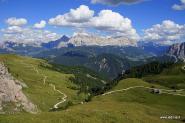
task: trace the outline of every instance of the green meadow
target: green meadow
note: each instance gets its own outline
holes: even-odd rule
[[[47,67],[40,66],[40,62],[46,66],[51,66],[46,61],[38,59],[23,57],[12,55],[1,55],[0,60],[4,62],[14,77],[21,81],[25,83],[27,87],[23,88],[23,91],[30,100],[38,107],[39,111],[37,114],[33,114],[22,112],[11,114],[5,114],[0,115],[0,123],[24,123],[26,120],[26,123],[180,123],[184,122],[185,118],[185,97],[181,96],[162,93],[159,94],[153,93],[152,94],[150,89],[142,88],[135,88],[124,91],[116,92],[111,94],[94,96],[88,103],[84,101],[86,97],[86,93],[79,93],[78,89],[73,89],[79,87],[79,85],[71,81],[70,77],[75,77],[75,74],[68,74],[50,69]],[[166,84],[157,83],[151,83],[144,81],[147,80],[152,79],[152,76],[149,76],[142,79],[130,78],[119,81],[117,85],[107,92],[117,90],[124,89],[135,86],[140,86],[164,89],[171,89],[170,86],[166,86]],[[53,107],[53,105],[60,101],[61,95],[53,90],[54,89],[48,85],[52,84],[56,85],[56,88],[64,93],[68,96],[66,103],[61,105],[61,109],[57,111],[50,111],[49,109]],[[153,75],[153,79],[162,80],[161,78],[165,79],[166,83],[169,82],[171,76],[177,75],[173,68],[164,71],[159,75],[154,76]],[[174,67],[176,71],[181,71],[180,75],[176,77],[178,82],[182,84],[184,77],[180,67]],[[161,119],[162,116],[180,116],[180,119]],[[48,76],[44,84],[43,76]],[[171,75],[166,80],[165,78],[166,74]],[[176,82],[175,76],[173,82]],[[172,92],[175,94],[178,92]],[[183,90],[182,94],[185,93]]]

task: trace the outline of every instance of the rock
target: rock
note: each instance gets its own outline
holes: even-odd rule
[[[58,48],[62,47],[66,47],[68,43],[69,44],[72,44],[74,46],[137,46],[137,42],[134,40],[130,40],[126,38],[122,37],[116,37],[112,38],[102,37],[95,35],[91,35],[83,33],[79,33],[75,35],[70,38],[68,42],[61,42],[61,43]]]
[[[153,88],[155,89],[151,89],[151,93],[156,94],[161,94],[161,90],[157,89]]]
[[[36,113],[37,111],[37,109],[35,105],[30,101],[28,99],[24,94],[22,91],[22,87],[19,81],[15,79],[14,78],[8,71],[4,64],[2,63],[0,63],[0,109],[1,109],[3,104],[6,103],[12,102],[18,105],[22,105],[22,108],[26,111],[32,113]]]
[[[106,58],[103,58],[99,63],[99,71],[106,70],[107,70],[108,73],[110,70],[108,62]]]
[[[176,56],[178,59],[185,61],[185,42],[183,43],[179,43],[172,45],[169,49],[168,54]]]

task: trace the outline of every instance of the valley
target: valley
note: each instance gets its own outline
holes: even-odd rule
[[[0,41],[0,123],[185,123],[185,18],[185,0],[0,0]]]
[[[184,111],[185,91],[181,85],[181,89],[172,89],[167,86],[157,82],[155,83],[149,83],[144,80],[148,77],[148,75],[142,79],[131,78],[118,80],[118,84],[111,86],[111,90],[107,90],[105,93],[94,96],[93,95],[89,101],[87,101],[88,96],[96,94],[96,90],[88,91],[83,89],[89,86],[81,86],[81,90],[78,84],[71,81],[70,77],[74,77],[74,74],[70,73],[65,74],[65,70],[61,70],[61,69],[57,71],[52,68],[50,64],[43,60],[13,55],[1,55],[0,58],[5,64],[8,68],[11,74],[17,79],[23,83],[24,82],[27,86],[22,90],[30,100],[36,105],[38,109],[38,113],[34,114],[23,112],[12,112],[13,108],[6,111],[7,115],[0,115],[0,122],[15,123],[23,122],[25,120],[29,123],[35,122],[36,123],[67,122],[85,122],[90,123],[94,121],[98,123],[102,123],[104,121],[108,123],[111,122],[128,122],[133,123],[138,122],[149,123],[147,122],[175,123],[182,122],[185,113]],[[164,73],[168,69],[172,72],[171,75],[176,71],[184,70],[184,65],[178,64],[179,68],[174,66],[166,69],[161,72],[161,77]],[[169,115],[178,116],[181,118],[179,119],[160,119],[160,117]],[[88,73],[89,75],[94,76],[92,73]],[[8,114],[10,111],[13,115]],[[164,81],[168,81],[167,77]],[[92,76],[91,79],[95,79]],[[101,83],[99,87],[102,87]],[[98,79],[98,76],[95,78]],[[172,76],[168,76],[169,78]]]

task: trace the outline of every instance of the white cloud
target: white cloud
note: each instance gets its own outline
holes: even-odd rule
[[[45,27],[46,25],[46,21],[42,20],[41,19],[40,23],[38,23],[34,24],[34,28],[41,29]]]
[[[180,41],[180,42],[185,41],[184,38],[185,40],[185,25],[181,25],[177,24],[174,22],[170,20],[166,20],[161,23],[163,24],[157,24],[152,26],[151,28],[144,30],[144,34],[143,39],[145,41],[155,41],[162,44],[173,43]]]
[[[100,3],[104,4],[113,5],[126,4],[131,4],[141,2],[145,0],[91,0],[92,3]]]
[[[6,28],[8,29],[4,29],[0,30],[4,33],[16,33],[14,34],[18,33],[22,33],[22,31],[23,31],[21,27],[17,26],[12,26],[10,27]]]
[[[27,20],[24,18],[19,18],[11,17],[13,18],[8,18],[6,21],[7,24],[11,26],[21,26],[27,24]]]
[[[130,19],[124,17],[118,13],[114,12],[110,10],[103,10],[99,12],[97,16],[92,16],[94,15],[94,11],[89,9],[89,7],[82,5],[80,7],[75,10],[73,9],[70,10],[70,12],[63,15],[58,15],[57,17],[49,19],[49,24],[56,26],[67,26],[81,28],[91,28],[102,31],[110,33],[114,35],[123,36],[126,38],[133,39],[138,39],[139,37],[136,31],[132,26],[132,23]]]
[[[136,30],[132,27],[132,23],[130,19],[124,17],[118,13],[114,12],[110,10],[103,10],[97,15],[99,16],[97,16],[92,19],[91,20],[91,26],[99,30],[101,30],[115,33],[125,37],[128,38],[138,39],[139,36],[137,35]]]
[[[75,9],[71,9],[70,12],[63,15],[59,15],[54,18],[52,18],[49,20],[49,24],[59,26],[74,26],[76,27],[81,26],[85,23],[89,21],[93,16],[94,15],[94,11],[89,9],[89,7],[84,5],[81,5],[79,8]]]
[[[185,0],[180,0],[181,2],[181,4],[175,4],[171,7],[175,10],[185,10]]]
[[[41,43],[45,43],[47,42],[56,40],[60,38],[61,36],[55,33],[45,30],[40,30],[29,28],[18,27],[12,26],[14,27],[9,27],[5,29],[2,29],[3,34],[2,37],[2,41],[12,41],[12,42],[28,44],[33,45],[40,45]]]

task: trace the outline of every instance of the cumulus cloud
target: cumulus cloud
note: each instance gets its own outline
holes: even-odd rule
[[[34,24],[34,28],[41,29],[45,27],[46,25],[46,21],[42,20],[38,23]]]
[[[49,24],[59,26],[81,26],[85,23],[89,21],[93,16],[94,15],[94,11],[89,9],[89,7],[84,5],[81,5],[79,8],[75,9],[71,9],[70,12],[63,15],[59,15],[54,18],[52,18],[49,20]]]
[[[171,7],[175,10],[185,10],[185,0],[180,0],[181,2],[181,4],[175,4]]]
[[[2,41],[9,41],[17,43],[21,43],[26,44],[35,45],[39,46],[41,43],[45,43],[51,41],[59,39],[61,36],[55,33],[45,30],[38,30],[30,28],[26,28],[25,26],[25,28],[16,26],[12,26],[1,30],[3,33],[2,37]]]
[[[4,33],[11,33],[9,34],[14,33],[16,34],[17,33],[22,33],[22,31],[23,31],[21,27],[17,26],[12,26],[5,29],[0,30]]]
[[[92,3],[99,3],[104,4],[113,5],[126,4],[131,4],[141,2],[145,0],[91,0]]]
[[[152,26],[151,28],[144,30],[144,34],[143,39],[145,41],[155,41],[162,44],[169,44],[174,43],[180,41],[180,42],[185,41],[184,38],[185,40],[185,25],[181,25],[177,24],[174,22],[170,20],[166,20],[161,23],[163,24],[157,24]]]
[[[110,10],[103,10],[98,14],[99,15],[91,19],[90,25],[95,28],[99,30],[107,31],[110,32],[108,31],[114,32],[122,36],[124,36],[128,38],[138,39],[138,36],[135,29],[132,27],[132,23],[130,19],[124,17],[118,13],[114,12]]]
[[[110,33],[116,35],[121,36],[125,36],[126,38],[133,39],[138,39],[139,37],[136,31],[132,26],[132,23],[130,19],[124,17],[118,13],[114,12],[111,10],[103,10],[99,12],[97,16],[94,16],[94,11],[89,9],[89,7],[82,5],[80,7],[75,10],[73,9],[70,10],[70,12],[63,15],[58,15],[57,17],[49,19],[49,24],[56,26],[67,26],[81,28],[91,28],[102,31],[107,32],[112,32]]]
[[[24,18],[19,18],[11,17],[13,18],[8,18],[6,21],[7,24],[11,26],[21,26],[27,24],[27,20]]]

